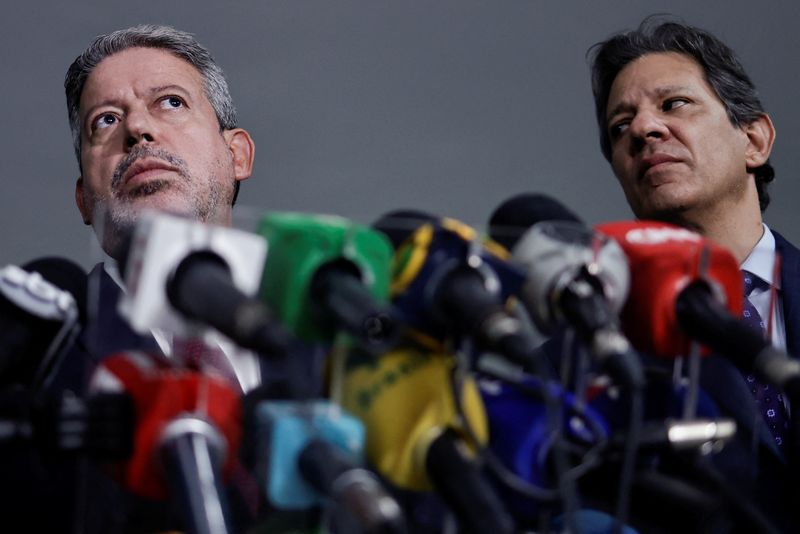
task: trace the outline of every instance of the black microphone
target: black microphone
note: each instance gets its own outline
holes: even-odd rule
[[[640,388],[644,386],[644,376],[639,359],[620,330],[618,314],[628,294],[629,271],[626,257],[622,249],[616,242],[589,229],[569,210],[554,199],[538,194],[524,194],[513,197],[499,206],[492,215],[489,224],[491,237],[512,246],[511,262],[525,270],[528,275],[521,292],[521,298],[541,331],[552,333],[560,324],[569,323],[590,348],[593,355],[615,379],[628,386]]]
[[[299,470],[305,479],[318,491],[323,495],[331,497],[340,510],[348,512],[349,518],[340,519],[341,522],[351,521],[355,528],[359,528],[368,534],[400,534],[406,532],[405,520],[400,506],[382,485],[375,475],[357,463],[338,447],[323,439],[316,438],[310,441],[304,446],[298,457]]]
[[[509,250],[513,249],[521,237],[531,226],[541,221],[568,221],[583,224],[580,218],[562,204],[548,196],[536,193],[521,193],[510,198],[499,205],[490,215],[488,232],[491,238]]]
[[[26,265],[24,269],[10,264],[0,271],[0,340],[0,385],[16,384],[39,389],[51,378],[61,359],[79,332],[82,317],[86,316],[86,275],[83,270],[71,261],[60,258],[42,258]]]
[[[695,281],[685,288],[679,295],[676,302],[676,313],[680,325],[690,336],[730,359],[743,373],[754,373],[758,379],[773,385],[785,391],[791,400],[800,399],[800,361],[789,357],[786,353],[773,347],[770,342],[759,333],[749,327],[718,301],[709,285],[702,281]]]

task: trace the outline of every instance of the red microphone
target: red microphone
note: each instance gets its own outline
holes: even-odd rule
[[[229,523],[220,473],[230,476],[235,465],[241,432],[241,414],[240,393],[223,378],[191,370],[173,367],[162,357],[141,352],[123,352],[104,359],[95,371],[90,382],[90,392],[125,392],[132,397],[135,409],[134,445],[132,455],[122,464],[115,465],[114,473],[128,490],[137,495],[156,500],[178,499],[189,532],[227,532]],[[209,470],[214,481],[211,485],[208,481]]]
[[[742,278],[737,261],[729,251],[694,232],[671,224],[651,221],[624,221],[601,224],[594,228],[618,241],[629,259],[631,286],[628,299],[620,315],[623,330],[637,350],[661,357],[671,358],[688,354],[690,339],[680,325],[676,309],[679,296],[692,282],[705,282],[716,299],[735,317],[741,316],[743,300]],[[704,346],[704,356],[710,352]]]

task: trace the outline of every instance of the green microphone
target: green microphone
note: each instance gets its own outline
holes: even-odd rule
[[[379,232],[337,216],[305,214],[288,212],[272,212],[262,216],[256,231],[267,240],[268,250],[260,291],[261,297],[295,336],[308,342],[331,342],[338,331],[345,331],[366,346],[381,350],[395,337],[391,309],[388,303],[391,263],[393,249],[387,238]]]

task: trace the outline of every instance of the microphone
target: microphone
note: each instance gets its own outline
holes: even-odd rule
[[[85,321],[86,309],[86,275],[83,270],[71,261],[60,258],[43,258],[29,263],[23,268],[9,265],[0,270],[0,337],[3,341],[0,347],[0,385],[20,384],[38,391],[50,381],[67,349],[71,346]]]
[[[135,415],[134,444],[132,455],[118,466],[117,474],[125,488],[137,495],[156,500],[174,499],[183,513],[184,528],[191,533],[222,533],[230,531],[230,521],[221,481],[221,473],[230,474],[234,467],[241,431],[241,406],[238,392],[222,378],[169,367],[162,358],[139,352],[128,352],[109,356],[99,364],[90,380],[89,393],[126,393],[133,399]]]
[[[500,204],[490,215],[488,229],[489,236],[495,241],[510,251],[530,227],[539,222],[546,221],[562,221],[582,224],[582,220],[565,206],[556,200],[546,195],[535,193],[521,193],[510,198]]]
[[[515,378],[490,374],[494,379],[482,378],[479,384],[489,423],[489,446],[492,471],[499,481],[509,507],[516,517],[527,525],[536,525],[546,514],[546,509],[555,510],[560,496],[558,486],[562,481],[559,477],[573,476],[556,468],[559,460],[554,453],[557,447],[574,452],[581,451],[581,461],[569,468],[574,471],[590,469],[600,461],[599,452],[609,444],[610,425],[596,410],[554,382],[545,383],[537,377]],[[557,399],[559,409],[557,415],[548,410],[548,398]]]
[[[738,264],[730,252],[689,230],[666,223],[647,221],[623,221],[598,225],[595,229],[615,239],[625,252],[631,266],[631,291],[620,316],[623,330],[627,333],[632,344],[640,351],[664,358],[673,358],[688,354],[690,340],[696,335],[701,336],[700,341],[713,347],[729,336],[704,335],[703,328],[695,328],[679,318],[679,310],[688,309],[685,305],[678,306],[678,301],[685,302],[693,293],[709,305],[715,304],[728,310],[726,316],[737,322],[742,310],[743,292],[741,275]],[[699,286],[707,288],[705,297]],[[684,328],[683,323],[692,330],[691,334]],[[682,310],[680,314],[693,313]],[[685,298],[680,298],[688,290]]]
[[[283,401],[273,400],[257,403],[249,417],[251,434],[246,441],[251,444],[254,469],[269,503],[279,510],[307,510],[327,502],[337,521],[351,522],[353,529],[337,523],[339,532],[358,531],[372,533],[400,533],[406,531],[404,516],[399,505],[373,474],[364,468],[361,463],[364,441],[364,427],[360,421],[329,401]]]
[[[360,419],[366,427],[366,456],[369,463],[384,477],[397,487],[414,491],[437,490],[456,517],[465,532],[514,532],[514,523],[493,488],[485,478],[477,451],[485,446],[488,437],[486,415],[475,380],[458,369],[456,359],[446,354],[429,352],[413,347],[401,347],[361,365],[351,361],[341,387],[343,407]]]
[[[639,358],[619,328],[617,314],[627,295],[629,279],[627,262],[620,246],[587,228],[572,212],[555,200],[541,195],[524,194],[510,199],[495,210],[490,219],[490,231],[511,245],[513,233],[508,229],[527,225],[528,229],[513,243],[511,261],[525,269],[527,276],[521,290],[522,301],[541,330],[552,333],[557,327],[565,322],[572,326],[598,362],[616,381],[628,387],[631,393],[629,405],[629,422],[619,486],[616,518],[619,524],[624,524],[627,518],[629,493],[640,436],[643,413],[644,372]],[[570,519],[572,510],[567,510]]]
[[[386,238],[378,232],[339,217],[278,212],[266,214],[259,223],[257,232],[269,243],[269,251],[259,294],[292,333],[302,340],[330,342],[338,330],[343,330],[372,350],[381,350],[393,341],[395,335],[391,309],[388,305],[389,277],[392,249]]]
[[[637,355],[633,353],[627,340],[619,330],[617,316],[628,294],[629,271],[625,254],[616,242],[589,229],[569,210],[554,199],[539,194],[522,194],[511,198],[499,206],[490,218],[490,236],[512,246],[511,262],[525,271],[527,275],[521,291],[521,298],[538,328],[545,333],[553,333],[561,324],[568,323],[591,349],[592,354],[617,380],[628,386],[640,388],[644,386],[644,375]]]
[[[506,311],[504,304],[509,297],[517,291],[523,279],[522,274],[505,261],[506,252],[496,244],[479,242],[476,231],[455,219],[443,218],[433,223],[425,222],[403,241],[395,253],[391,288],[392,302],[402,320],[418,334],[441,342],[451,338],[470,337],[479,349],[500,354],[515,364],[540,373],[546,372],[533,356],[536,344],[519,319]]]
[[[151,212],[141,217],[120,264],[128,291],[120,301],[120,310],[138,333],[147,333],[153,328],[160,328],[182,337],[193,337],[199,324],[210,325],[242,347],[264,355],[283,354],[287,349],[289,338],[266,307],[255,295],[258,289],[267,246],[263,238],[240,230],[201,223],[172,215]]]

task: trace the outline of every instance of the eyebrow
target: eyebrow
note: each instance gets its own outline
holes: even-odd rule
[[[694,91],[689,86],[683,85],[669,85],[658,87],[651,92],[656,98],[662,98],[669,95],[677,93],[685,93],[694,94]],[[618,114],[626,111],[630,111],[634,109],[634,107],[631,103],[623,101],[613,108],[606,116],[606,121]]]

